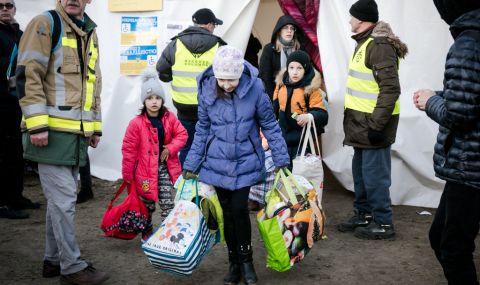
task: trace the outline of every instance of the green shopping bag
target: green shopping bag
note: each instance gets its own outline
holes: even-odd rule
[[[267,251],[267,267],[271,268],[277,271],[282,272],[289,270],[291,267],[291,259],[286,246],[282,230],[282,225],[285,217],[284,215],[289,213],[283,210],[290,209],[287,204],[282,202],[283,200],[282,194],[276,189],[280,179],[285,187],[289,200],[297,204],[298,202],[296,197],[290,186],[291,181],[288,181],[282,169],[277,174],[272,188],[266,195],[266,207],[257,214],[257,225],[261,236]],[[303,198],[305,194],[297,183],[297,187]]]

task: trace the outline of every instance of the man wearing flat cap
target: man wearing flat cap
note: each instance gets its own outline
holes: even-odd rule
[[[355,196],[354,201],[354,215],[348,220],[338,225],[338,230],[345,232],[354,232],[356,237],[366,239],[389,239],[394,237],[395,233],[393,225],[391,203],[389,188],[391,184],[391,145],[394,143],[399,119],[400,109],[399,98],[401,90],[398,75],[399,59],[404,57],[408,51],[406,45],[396,37],[387,23],[379,21],[378,9],[375,0],[359,0],[350,7],[351,18],[350,23],[353,34],[352,38],[357,42],[354,54],[350,60],[349,71],[346,89],[344,119],[343,123],[345,136],[344,144],[354,147],[354,154],[352,162],[352,170]]]
[[[195,12],[192,16],[193,26],[189,27],[174,37],[164,50],[156,66],[160,79],[164,82],[171,82],[171,91],[173,103],[177,110],[177,117],[188,132],[188,139],[186,145],[181,151],[179,156],[182,167],[186,156],[191,146],[195,132],[195,127],[197,120],[197,108],[198,104],[197,97],[197,84],[196,77],[210,65],[212,64],[214,55],[218,47],[227,44],[221,38],[212,34],[217,25],[223,24],[222,20],[218,19],[210,9],[202,8]]]

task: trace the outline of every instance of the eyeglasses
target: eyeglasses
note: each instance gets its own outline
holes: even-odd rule
[[[289,30],[295,32],[296,30],[297,29],[293,26],[286,26],[282,27],[282,30]]]
[[[2,10],[6,8],[8,10],[10,10],[14,8],[15,7],[13,3],[6,3],[4,4],[0,3],[0,10]]]

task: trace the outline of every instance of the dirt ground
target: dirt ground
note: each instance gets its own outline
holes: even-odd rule
[[[265,264],[265,252],[252,213],[254,260],[260,284],[270,285],[295,284],[446,284],[440,267],[429,246],[427,233],[433,216],[420,216],[417,212],[427,210],[434,213],[434,209],[400,206],[394,206],[394,219],[397,235],[394,241],[366,241],[357,239],[352,234],[337,232],[335,225],[351,214],[353,194],[343,189],[333,177],[327,173],[325,181],[324,206],[327,216],[327,231],[328,239],[318,242],[306,258],[287,272],[279,273],[267,268]],[[221,284],[227,265],[226,248],[218,243],[205,258],[190,278],[178,277],[164,272],[156,272],[148,262],[140,247],[140,238],[128,241],[105,238],[99,227],[106,206],[121,182],[111,182],[94,179],[94,200],[78,205],[76,215],[77,235],[83,258],[92,262],[96,268],[104,270],[110,274],[110,279],[104,284]],[[12,220],[2,219],[0,229],[0,284],[59,284],[59,278],[45,279],[41,275],[44,246],[45,216],[46,201],[43,196],[38,178],[29,174],[25,181],[24,195],[43,204],[40,210],[29,210],[31,217],[25,220]],[[476,253],[475,257],[478,268],[479,257]]]

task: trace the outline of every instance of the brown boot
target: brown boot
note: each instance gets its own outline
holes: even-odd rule
[[[107,273],[97,270],[89,264],[85,269],[75,273],[66,275],[61,275],[60,282],[61,280],[61,284],[68,285],[66,284],[75,285],[93,285],[100,284],[110,278]]]

